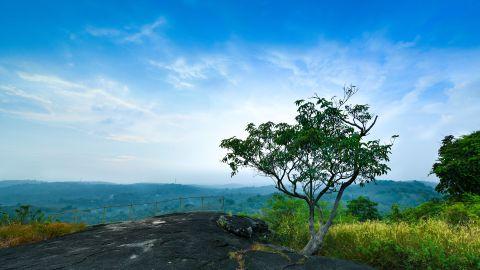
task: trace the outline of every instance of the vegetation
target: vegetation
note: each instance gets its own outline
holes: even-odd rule
[[[442,141],[442,145],[439,150],[439,155],[438,162],[434,164],[431,172],[438,176],[440,180],[436,190],[443,193],[447,193],[453,196],[457,196],[466,193],[471,193],[480,195],[480,130],[473,133],[456,139],[451,135],[445,137]]]
[[[465,194],[455,198],[450,198],[443,200],[433,200],[422,204],[416,207],[406,209],[403,211],[396,210],[393,206],[391,213],[386,217],[391,221],[402,221],[411,223],[432,219],[441,220],[449,224],[456,225],[469,224],[473,222],[478,224],[480,221],[480,196],[469,194]]]
[[[42,223],[46,221],[45,216],[42,211],[38,209],[33,211],[31,205],[21,205],[16,209],[14,211],[15,215],[11,217],[8,212],[0,211],[0,225],[6,225],[14,223],[22,224],[37,223]]]
[[[384,216],[380,220],[361,222],[362,216],[354,216],[348,208],[340,207],[339,212],[319,254],[334,257],[353,260],[367,264],[380,269],[480,269],[480,221],[480,196],[464,194],[459,202],[451,199],[443,200],[434,200],[413,208],[402,210],[396,205],[392,206],[392,211]],[[285,196],[276,195],[268,203],[267,207],[263,210],[261,218],[267,221],[273,232],[271,242],[300,250],[309,240],[308,225],[304,218],[308,215],[308,209],[301,201],[289,198]],[[364,201],[365,197],[355,201]]]
[[[480,227],[477,223],[466,226],[452,226],[443,221],[430,219],[414,223],[390,223],[382,221],[369,221],[361,223],[341,224],[333,226],[325,241],[325,247],[321,250],[322,255],[353,260],[367,264],[379,269],[480,269]]]
[[[304,200],[308,208],[308,231],[310,235],[309,240],[301,252],[308,255],[317,252],[321,248],[323,240],[334,220],[345,189],[355,182],[362,184],[374,181],[375,177],[386,173],[390,168],[386,165],[392,144],[381,144],[379,140],[366,140],[367,136],[379,117],[370,114],[368,105],[352,105],[346,104],[351,96],[355,94],[358,89],[354,86],[344,88],[344,98],[333,98],[329,100],[317,96],[310,101],[300,100],[296,101],[297,113],[295,124],[266,122],[257,126],[251,123],[246,128],[248,135],[244,140],[234,137],[222,141],[220,146],[228,151],[223,160],[232,169],[232,176],[236,174],[241,167],[253,168],[261,174],[271,178],[275,181],[277,189],[289,196]],[[328,216],[322,215],[325,210],[319,202],[325,194],[336,193],[335,199]]]
[[[301,250],[309,240],[308,222],[307,224],[309,210],[307,205],[301,200],[293,198],[280,194],[275,194],[267,203],[266,207],[262,211],[259,217],[267,222],[272,232],[272,241],[277,244],[285,246],[288,246],[297,250]],[[356,221],[355,217],[347,214],[346,210],[342,204],[340,204],[337,210],[337,214],[335,218],[335,223],[341,223],[345,222],[350,223]],[[329,209],[329,204],[325,202],[319,202],[326,211],[323,212],[323,216],[328,216],[330,212]],[[316,222],[320,218],[321,214],[317,208]]]
[[[77,224],[57,222],[51,223],[42,223],[22,224],[14,223],[7,225],[0,226],[0,248],[10,247],[22,244],[40,241],[76,232],[85,229],[86,225],[84,224]]]
[[[347,213],[355,217],[360,221],[375,220],[380,219],[380,215],[377,208],[378,203],[372,201],[367,197],[361,196],[356,199],[349,201],[347,205]]]
[[[87,225],[83,224],[77,224],[58,222],[53,222],[49,219],[46,219],[44,214],[40,210],[32,211],[30,205],[23,205],[16,209],[15,210],[15,215],[11,216],[5,212],[0,212],[1,217],[0,222],[0,248],[10,247],[22,244],[44,240],[79,231],[84,229]]]
[[[19,181],[0,181],[0,209],[13,215],[18,206],[19,202],[35,206],[35,210],[39,209],[47,216],[68,210],[79,209],[97,208],[106,205],[123,205],[182,197],[212,195],[224,196],[226,210],[235,213],[243,212],[251,214],[258,213],[276,190],[273,186],[225,188],[202,186],[204,187],[167,184],[134,184],[122,185],[107,183],[75,182],[71,183],[59,182]],[[373,199],[378,203],[379,213],[388,213],[393,203],[398,203],[401,208],[412,207],[429,200],[441,196],[434,189],[434,185],[428,182],[414,181],[398,181],[376,180],[376,183],[362,186],[354,184],[347,189],[342,197],[342,202],[346,202],[362,195]],[[128,218],[128,208],[118,208],[107,211],[106,216],[108,222]],[[101,210],[100,213],[83,213],[80,220],[91,225],[99,222],[98,215],[102,215]],[[151,214],[152,205],[147,209],[135,208],[135,218],[141,218]],[[159,211],[167,212],[179,206],[176,201],[171,204],[164,204],[158,205]],[[323,200],[330,202],[335,201],[335,194],[326,194]],[[69,222],[74,220],[73,216],[63,215],[60,220]],[[192,200],[187,202],[198,208],[200,200]],[[218,207],[218,202],[209,201],[209,207]]]

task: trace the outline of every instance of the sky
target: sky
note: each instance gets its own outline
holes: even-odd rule
[[[327,97],[341,94],[343,86],[353,84],[361,89],[352,102],[369,104],[379,119],[371,136],[388,143],[391,135],[398,134],[389,163],[391,171],[380,179],[437,181],[429,172],[437,157],[437,151],[444,136],[468,134],[480,128],[480,1],[148,1],[42,1],[2,0],[0,4],[0,179],[36,179],[54,181],[109,181],[121,183],[144,182],[173,182],[189,184],[264,184],[270,181],[248,170],[231,180],[228,167],[220,162],[224,152],[218,145],[222,139],[234,136],[244,136],[246,123],[291,122],[295,115],[295,100],[317,95]]]

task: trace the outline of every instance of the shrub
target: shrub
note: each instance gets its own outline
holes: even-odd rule
[[[262,209],[261,214],[255,217],[262,219],[268,223],[269,227],[272,231],[271,241],[277,244],[290,247],[294,249],[299,250],[305,246],[309,239],[308,223],[307,223],[309,212],[308,206],[302,201],[298,199],[294,199],[280,194],[274,194],[271,199],[267,203],[266,208]],[[351,216],[346,213],[346,209],[340,203],[335,220],[335,222],[353,222],[357,219]],[[324,221],[329,214],[328,207],[328,203],[324,202],[319,202],[323,205],[322,209],[327,209],[327,212],[321,213],[319,211],[315,211],[315,223],[318,229],[318,219],[321,215]]]
[[[381,218],[377,208],[378,203],[371,201],[368,197],[360,196],[357,198],[352,200],[347,203],[347,213],[355,217],[360,221],[372,220],[376,220]]]
[[[399,209],[392,209],[390,214],[387,216],[390,221],[404,221],[414,223],[420,220],[432,219],[443,220],[452,225],[459,225],[474,222],[480,222],[480,196],[468,194],[465,194],[459,197],[455,197],[445,200],[433,200],[422,204],[414,208],[405,209],[402,213]]]
[[[308,220],[308,209],[303,201],[292,199],[276,193],[267,203],[267,208],[263,209],[261,218],[269,224],[269,227],[273,232],[271,240],[276,243],[289,246],[297,250],[302,248],[309,241],[308,224],[306,221]]]
[[[0,225],[6,225],[16,223],[24,224],[37,223],[44,223],[52,221],[44,215],[45,214],[39,209],[34,210],[31,205],[21,205],[13,211],[15,215],[10,215],[8,212],[0,211]]]

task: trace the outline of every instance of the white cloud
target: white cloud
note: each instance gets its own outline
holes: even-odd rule
[[[34,102],[41,103],[39,104],[45,105],[46,110],[50,104],[51,106],[52,102],[51,101],[36,95],[30,94],[22,90],[15,87],[11,86],[0,85],[0,90],[9,95],[15,96],[21,98],[30,100]]]
[[[155,35],[156,31],[158,28],[166,23],[166,21],[163,17],[159,17],[161,18],[158,18],[153,22],[149,24],[144,25],[140,27],[139,31],[129,34],[128,35],[124,37],[124,41],[129,42],[136,42],[136,43],[140,42],[145,38],[151,37]]]
[[[119,163],[123,163],[133,161],[137,159],[137,157],[136,156],[128,155],[119,155],[112,157],[104,158],[104,160],[108,162]]]
[[[110,28],[104,28],[100,27],[88,26],[85,28],[85,32],[90,35],[95,37],[108,38],[120,43],[142,43],[145,39],[157,37],[157,32],[160,27],[166,24],[165,18],[160,17],[151,23],[146,24],[139,27],[131,27],[122,29]]]
[[[176,88],[195,88],[201,81],[216,80],[221,78],[230,83],[235,84],[235,81],[228,71],[232,64],[226,56],[203,56],[198,59],[191,59],[189,61],[184,57],[178,57],[170,62],[164,62],[152,60],[147,61],[150,65],[166,72],[166,81]]]
[[[91,80],[89,84],[64,79],[56,76],[23,72],[18,72],[19,84],[25,85],[25,89],[21,90],[12,86],[0,86],[0,91],[15,98],[5,101],[9,106],[0,110],[5,113],[32,120],[59,124],[82,130],[87,133],[92,133],[110,140],[125,142],[142,143],[151,142],[174,141],[182,140],[183,137],[178,129],[185,122],[198,118],[197,116],[192,117],[188,115],[175,113],[160,113],[157,108],[146,102],[138,100],[132,96],[128,87],[118,82],[101,77]],[[45,110],[39,111],[30,106],[14,106],[20,102],[26,104],[40,103]]]
[[[87,33],[93,36],[98,37],[111,37],[109,38],[116,37],[122,35],[122,32],[119,30],[111,28],[101,28],[90,26],[88,26],[85,30]]]
[[[64,80],[55,76],[49,76],[37,74],[31,74],[23,72],[18,72],[18,76],[24,80],[32,82],[41,83],[43,83],[53,87],[64,88],[85,88],[82,85]]]
[[[380,117],[373,136],[387,140],[394,134],[399,134],[392,157],[390,174],[384,177],[396,179],[425,179],[434,160],[441,139],[448,134],[460,135],[472,131],[480,126],[480,73],[480,50],[417,50],[413,44],[393,43],[380,39],[368,39],[349,43],[322,41],[316,46],[299,49],[270,47],[239,49],[223,48],[214,53],[193,53],[176,48],[175,55],[152,57],[153,53],[140,59],[150,59],[143,68],[149,71],[155,66],[155,83],[147,77],[137,78],[146,85],[153,83],[151,89],[132,89],[113,79],[102,77],[91,78],[79,76],[80,80],[66,79],[61,76],[22,72],[18,73],[19,82],[7,82],[0,90],[9,95],[47,107],[48,111],[40,112],[24,108],[20,111],[7,108],[0,109],[24,118],[71,126],[116,142],[137,143],[136,147],[152,147],[161,154],[149,158],[151,167],[141,167],[152,175],[162,170],[183,171],[227,171],[220,161],[223,151],[217,146],[222,138],[242,135],[247,122],[292,121],[295,114],[294,99],[311,97],[315,92],[322,96],[339,95],[343,85],[353,83],[361,88],[353,102],[368,103]],[[155,85],[160,79],[176,88],[192,88],[199,91],[177,91],[168,88],[159,90]],[[161,23],[153,24],[137,38],[141,40],[154,33]],[[134,154],[142,161],[149,149]],[[147,99],[140,93],[150,91]]]
[[[106,139],[110,139],[115,141],[126,142],[147,143],[147,138],[141,137],[142,136],[126,135],[110,135],[106,137],[108,138]]]

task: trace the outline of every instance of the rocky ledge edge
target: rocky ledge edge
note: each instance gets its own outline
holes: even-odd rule
[[[250,269],[276,269],[365,270],[373,268],[345,260],[315,256],[306,257],[286,248],[270,245],[264,242],[270,232],[266,223],[254,218],[207,212],[198,212],[196,213],[181,213],[158,216],[138,221],[125,222],[93,226],[84,231],[41,242],[10,248],[0,249],[0,269]]]

